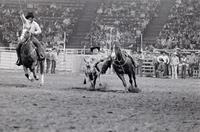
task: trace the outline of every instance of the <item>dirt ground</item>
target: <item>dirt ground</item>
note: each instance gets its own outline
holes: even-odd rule
[[[116,75],[104,75],[102,78],[103,85],[106,86],[108,92],[96,91],[89,91],[86,89],[89,85],[83,86],[83,75],[78,74],[64,73],[60,72],[55,75],[46,75],[45,80],[45,85],[39,88],[39,82],[29,82],[24,76],[24,72],[14,71],[0,71],[0,132],[200,132],[200,80],[196,79],[177,80],[165,79],[160,79],[140,77],[137,78],[138,85],[142,92],[140,93],[125,93],[115,90],[124,90],[120,80],[118,79]]]

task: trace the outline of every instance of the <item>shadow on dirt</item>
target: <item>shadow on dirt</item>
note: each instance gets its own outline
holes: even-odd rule
[[[20,88],[29,87],[27,85],[23,84],[8,84],[0,83],[0,86],[5,87],[13,87]]]
[[[85,87],[73,87],[70,89],[75,90],[81,90],[88,91],[101,92],[107,92],[120,93],[128,93],[123,90],[114,90],[103,88],[90,89]],[[137,93],[135,92],[127,92],[130,93]]]

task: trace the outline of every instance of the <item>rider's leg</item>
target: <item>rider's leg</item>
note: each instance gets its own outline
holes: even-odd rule
[[[33,43],[37,48],[37,52],[39,56],[39,59],[42,60],[45,58],[45,54],[44,49],[42,46],[42,45],[38,39],[36,37],[32,36],[32,39]]]
[[[16,46],[17,59],[18,57],[16,64],[16,65],[20,66],[21,64],[21,57],[20,53],[22,45],[22,41],[19,41],[17,48]]]

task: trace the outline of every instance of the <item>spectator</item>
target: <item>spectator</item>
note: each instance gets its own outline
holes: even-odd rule
[[[49,71],[51,64],[51,59],[52,61],[51,57],[52,55],[51,54],[51,50],[49,50],[48,52],[47,50],[46,57],[46,73],[49,73]]]
[[[194,53],[191,53],[191,55],[188,55],[188,64],[189,62],[188,73],[189,77],[193,77],[193,73],[196,60],[196,57]]]
[[[159,78],[163,78],[164,72],[166,67],[165,66],[164,60],[161,58],[159,60],[160,62],[157,69],[157,73]]]
[[[199,70],[198,69],[199,73],[198,77],[200,78],[200,51],[198,54],[197,60],[198,58],[198,68]]]
[[[187,63],[188,61],[185,54],[183,54],[180,60],[182,61],[180,61],[181,65],[181,78],[185,79],[186,78],[186,74],[187,68],[186,70],[187,66]]]
[[[51,54],[52,52],[51,56],[51,60],[52,58],[51,63],[51,74],[55,74],[56,65],[57,59],[58,61],[58,56],[57,49],[55,48],[53,48]]]
[[[142,67],[144,59],[144,56],[142,52],[141,51],[137,52],[139,53],[137,57],[138,65],[137,67],[140,77],[142,77]]]
[[[172,73],[172,79],[178,79],[178,71],[177,73],[179,63],[179,59],[176,55],[178,54],[176,52],[172,54],[170,65],[171,65]]]
[[[164,61],[165,66],[164,70],[165,69],[163,77],[164,76],[169,75],[169,73],[167,72],[169,72],[168,68],[169,64],[170,60],[169,62],[169,57],[167,55],[165,51],[162,51],[160,56],[158,56],[157,60],[160,64],[160,60],[163,59]]]
[[[158,69],[159,63],[157,59],[157,57],[161,54],[159,52],[156,54],[155,55],[153,58],[153,62],[155,71],[155,77],[158,78],[159,76],[158,72],[156,72]]]

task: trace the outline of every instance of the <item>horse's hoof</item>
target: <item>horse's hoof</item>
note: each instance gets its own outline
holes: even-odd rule
[[[39,77],[37,76],[36,75],[35,80],[39,80]]]
[[[134,89],[129,89],[129,92],[134,93],[140,93],[141,91],[141,89],[137,88],[132,88]]]
[[[95,91],[95,87],[94,86],[90,86],[89,91]]]
[[[95,91],[95,89],[93,88],[91,88],[87,90],[91,91]]]
[[[30,82],[33,82],[35,80],[32,78],[28,80],[32,81]]]

